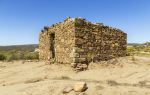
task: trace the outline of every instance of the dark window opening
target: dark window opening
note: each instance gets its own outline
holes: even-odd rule
[[[50,35],[50,41],[51,45],[50,46],[50,50],[52,54],[52,58],[55,58],[55,46],[54,48],[55,44],[55,34],[53,33],[51,34]]]

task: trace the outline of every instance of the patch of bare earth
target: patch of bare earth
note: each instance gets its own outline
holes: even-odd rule
[[[88,89],[84,92],[81,93],[72,91],[66,94],[65,95],[150,95],[150,62],[150,58],[144,57],[134,57],[134,59],[131,57],[122,57],[124,58],[115,59],[105,62],[100,62],[96,64],[95,63],[91,63],[88,70],[80,72],[76,72],[71,68],[69,64],[58,64],[58,63],[47,65],[46,66],[44,62],[27,62],[23,64],[20,60],[20,62],[9,63],[5,62],[0,62],[0,95],[64,95],[62,91],[65,87],[69,85],[73,85],[77,82],[85,81],[87,84]]]

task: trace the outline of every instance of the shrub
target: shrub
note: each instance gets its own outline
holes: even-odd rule
[[[0,59],[1,61],[6,60],[6,56],[2,54],[0,54]]]
[[[25,59],[28,60],[32,60],[39,59],[39,54],[36,52],[30,52],[32,53],[28,53],[25,55]]]
[[[134,47],[127,47],[127,55],[134,55],[136,51]]]

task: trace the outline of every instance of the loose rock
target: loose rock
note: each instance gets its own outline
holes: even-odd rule
[[[84,91],[88,88],[86,83],[84,82],[79,82],[75,84],[73,89],[75,90],[73,91],[79,92],[83,92]]]
[[[63,90],[62,93],[65,93],[63,94],[71,92],[73,89],[74,88],[70,86],[66,86]]]
[[[88,69],[88,65],[86,64],[79,64],[81,63],[77,64],[76,69],[77,71],[81,71],[86,70]]]
[[[71,67],[75,68],[77,65],[77,63],[71,63]]]

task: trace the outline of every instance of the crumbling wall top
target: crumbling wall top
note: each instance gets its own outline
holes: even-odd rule
[[[89,25],[93,26],[98,27],[108,28],[115,31],[121,32],[125,34],[127,33],[125,33],[120,29],[112,27],[105,25],[102,23],[94,23],[89,21],[84,18],[78,17],[74,18],[70,17],[67,17],[64,21],[53,24],[50,26],[46,26],[45,25],[44,30],[46,30],[56,27],[65,23],[74,22],[75,26],[81,26],[88,25],[89,27]],[[43,31],[43,30],[42,29],[42,31]]]

